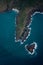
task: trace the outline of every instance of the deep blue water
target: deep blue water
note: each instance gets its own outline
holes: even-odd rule
[[[16,12],[10,11],[8,12],[0,13],[0,65],[40,65],[38,64],[43,65],[43,61],[42,63],[43,59],[43,14],[39,14],[39,13],[34,16],[33,17],[33,18],[31,26],[31,30],[32,28],[30,36],[22,46],[20,43],[21,42],[15,42],[14,36],[15,38],[15,32],[16,28],[15,27],[15,22],[17,21],[15,21],[17,14]],[[29,44],[33,42],[36,42],[38,46],[37,51],[36,49],[37,55],[34,56],[33,54],[33,56],[29,55],[25,49],[24,45],[25,47],[25,44]]]

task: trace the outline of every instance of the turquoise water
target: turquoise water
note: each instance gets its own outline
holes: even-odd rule
[[[30,60],[31,56],[30,57],[26,50],[26,51],[24,46],[25,46],[25,44],[29,44],[33,42],[36,42],[38,46],[38,47],[36,51],[37,51],[37,54],[36,57],[35,57],[36,59],[35,60],[38,58],[40,58],[40,56],[43,57],[43,50],[42,49],[43,49],[43,14],[40,14],[39,13],[34,16],[33,16],[33,18],[32,18],[33,20],[32,20],[31,29],[33,29],[31,31],[30,37],[26,41],[23,45],[20,44],[20,42],[15,42],[14,36],[15,37],[15,30],[17,29],[15,28],[15,22],[17,21],[15,20],[17,15],[17,13],[13,11],[5,12],[4,13],[0,13],[0,63],[2,63],[3,62],[3,64],[2,65],[8,62],[8,64],[11,63],[10,61],[12,61],[13,64],[15,61],[14,60],[16,60],[16,62],[20,61],[20,63],[19,64],[25,64],[26,65],[25,63],[27,62],[29,63],[28,61],[26,61],[27,58],[28,60],[32,61]],[[34,58],[34,56],[32,58]],[[24,61],[24,59],[26,60]],[[17,63],[15,63],[17,65]],[[9,60],[9,59],[11,59]],[[20,60],[21,60],[21,61]],[[5,61],[6,61],[6,62]],[[24,61],[24,62],[23,62]],[[26,62],[25,61],[26,61]],[[22,62],[22,63],[21,63]],[[7,65],[7,64],[6,65]],[[10,65],[11,65],[11,64]]]

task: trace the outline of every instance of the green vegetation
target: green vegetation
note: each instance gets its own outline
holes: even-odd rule
[[[0,0],[0,3],[4,3],[5,4],[6,3],[6,5],[4,6],[4,5],[3,6],[4,6],[3,8],[5,8],[5,6],[6,6],[6,8],[8,8],[8,10],[11,10],[13,6],[15,8],[19,9],[20,13],[19,13],[20,15],[18,16],[19,19],[18,19],[18,24],[17,24],[16,31],[17,33],[16,33],[19,38],[22,33],[22,31],[23,31],[25,24],[27,24],[25,22],[27,22],[25,20],[27,16],[26,12],[27,13],[26,8],[28,10],[28,7],[30,9],[38,5],[40,5],[41,2],[43,4],[43,0]],[[11,3],[13,1],[14,2],[14,4]],[[3,9],[4,10],[4,9]]]
[[[28,12],[24,9],[28,8],[30,9],[29,10],[34,7],[38,5],[42,2],[43,2],[43,0],[19,0],[15,2],[17,2],[17,3],[16,7],[18,4],[18,8],[19,8],[21,12],[19,13],[21,13],[19,17],[18,23],[16,29],[16,34],[18,35],[16,35],[18,38],[18,40],[21,35],[24,29],[26,22],[25,24],[26,21],[25,20],[27,16],[26,12]],[[28,10],[28,9],[27,9],[27,10]]]
[[[33,6],[34,6],[39,3],[43,2],[43,0],[0,0],[0,2],[4,2],[9,3],[12,1],[14,1],[14,6],[20,8],[18,9],[23,9],[24,7]]]
[[[23,10],[20,17],[20,21],[19,19],[20,23],[19,26],[22,27],[23,27],[24,23],[24,18],[26,17],[26,13],[25,10]]]
[[[25,25],[24,20],[26,16],[26,14],[25,10],[22,10],[22,11],[19,17],[19,21],[18,19],[19,23],[17,24],[16,31],[17,33],[15,34],[19,37],[21,35]]]

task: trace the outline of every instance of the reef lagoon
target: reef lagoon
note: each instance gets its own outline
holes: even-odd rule
[[[0,13],[0,65],[24,65],[22,64],[27,65],[32,65],[30,64],[34,65],[38,65],[42,63],[43,59],[43,14],[37,13],[33,16],[32,17],[32,22],[30,28],[31,26],[31,31],[30,35],[26,41],[25,40],[24,44],[22,44],[19,42],[15,42],[15,38],[16,24],[15,25],[16,21],[17,12],[12,11],[8,11],[6,12]],[[36,54],[31,56],[32,55],[29,55],[25,48],[26,43],[27,44],[31,44],[32,42],[36,42],[37,44],[37,48],[36,52],[38,52]]]

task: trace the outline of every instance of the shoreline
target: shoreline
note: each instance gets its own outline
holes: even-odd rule
[[[31,27],[30,26],[32,23],[32,17],[37,14],[39,14],[37,13],[43,14],[43,12],[37,11],[37,8],[35,12],[34,10],[34,14],[33,11],[30,15],[30,23],[26,25],[25,29],[27,26],[27,29],[30,29],[29,33],[28,34],[22,42],[22,39],[16,40],[16,39],[15,37],[16,42],[20,42],[22,44],[27,40],[31,33]],[[28,13],[28,15],[29,15],[29,14]],[[28,19],[28,21],[29,21],[29,20]],[[25,32],[24,31],[24,33],[25,33]]]
[[[19,13],[19,10],[15,8],[12,8],[12,11]]]
[[[35,52],[37,48],[37,43],[35,42],[34,42],[29,45],[35,44],[35,46],[32,53],[28,50],[27,46],[29,46],[27,43],[25,46],[25,48],[28,53],[28,54],[32,55],[36,53]]]
[[[23,15],[27,17],[24,17],[24,21],[23,22],[25,23],[23,24],[23,28],[22,27],[20,28],[20,26],[19,25],[22,19],[23,19],[23,18],[21,17],[22,19],[21,20],[19,20],[20,19],[21,14],[24,14],[22,11],[22,9],[20,10],[17,9],[17,8],[12,7],[13,4],[14,4],[14,1],[11,1],[9,4],[7,2],[5,10],[3,12],[11,10],[15,12],[18,14],[16,18],[16,22],[15,22],[16,28],[17,28],[18,25],[18,30],[15,31],[15,40],[16,40],[16,42],[21,42],[22,45],[28,38],[30,36],[31,33],[31,26],[30,26],[32,24],[32,18],[35,14],[40,13],[40,14],[43,14],[43,8],[41,6],[38,6],[36,5],[36,7],[29,7],[27,8],[27,11],[23,11],[28,14]],[[24,9],[23,10],[25,10],[26,8]],[[18,31],[19,31],[19,34]],[[20,32],[20,35],[19,35]],[[28,9],[28,8],[30,8]],[[20,15],[20,16],[19,16]],[[26,20],[25,20],[26,19]],[[24,22],[25,21],[25,22]],[[20,29],[21,29],[21,30]],[[20,31],[19,30],[20,30]]]

